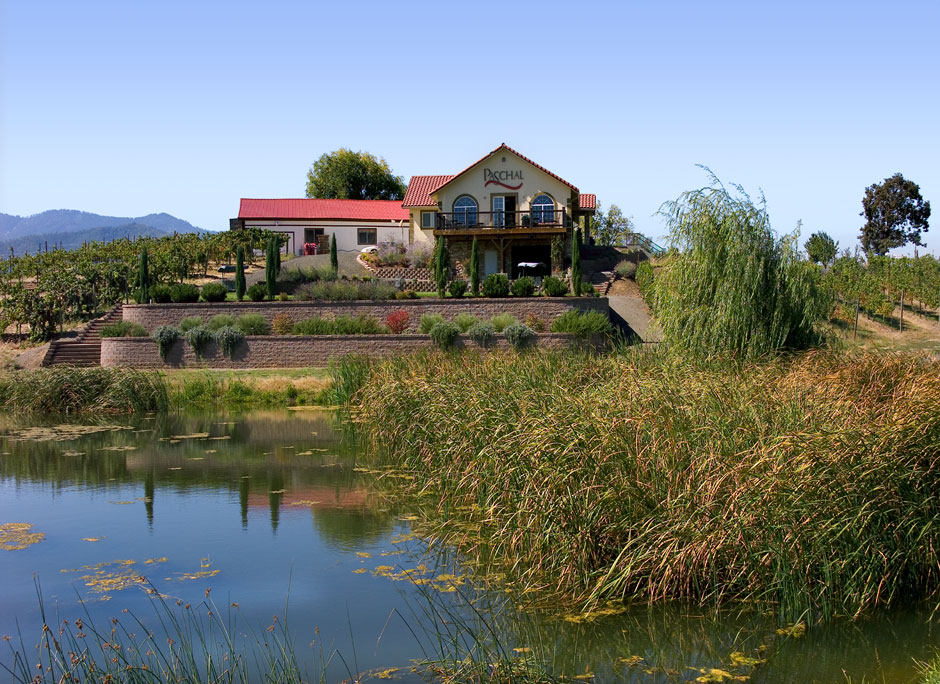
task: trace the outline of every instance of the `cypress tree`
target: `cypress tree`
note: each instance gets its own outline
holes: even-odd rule
[[[139,290],[139,302],[143,304],[149,303],[150,298],[149,291],[150,283],[148,257],[148,251],[145,245],[140,253],[139,264],[139,272],[138,276]]]
[[[479,293],[479,250],[477,237],[474,237],[472,242],[470,264],[470,282],[472,294],[477,297]]]
[[[338,274],[338,256],[336,242],[336,238],[335,233],[331,235],[330,244],[330,264],[332,271],[333,269],[334,274]]]
[[[576,296],[581,295],[581,287],[582,277],[580,253],[581,233],[579,228],[575,228],[573,236],[572,247],[571,285],[572,293]]]
[[[242,246],[238,246],[236,254],[236,273],[235,278],[236,296],[238,301],[242,301],[244,297],[246,289],[246,282],[244,272],[244,249]]]
[[[281,267],[281,244],[279,239],[275,239],[274,241],[275,253],[275,272],[279,274]]]
[[[444,236],[439,236],[438,241],[437,258],[435,268],[436,283],[439,297],[444,298],[447,284],[447,268],[448,256]]]
[[[268,298],[273,300],[276,294],[276,272],[275,268],[276,260],[276,243],[273,238],[268,241],[266,253],[266,265],[265,272],[266,286]]]

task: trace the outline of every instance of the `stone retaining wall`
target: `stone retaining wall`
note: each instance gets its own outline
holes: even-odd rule
[[[157,344],[149,338],[102,338],[101,365],[105,367],[123,366],[144,369],[189,368],[274,368],[327,366],[332,359],[350,355],[360,355],[375,358],[383,358],[431,348],[432,344],[428,335],[400,335],[302,336],[248,336],[236,351],[232,359],[221,354],[215,342],[207,343],[202,359],[196,357],[191,347],[182,340],[177,340],[169,351],[165,362],[160,358]],[[601,348],[605,342],[602,336],[582,339],[566,333],[541,333],[536,336],[535,346],[544,349],[557,349],[573,347]],[[478,345],[462,334],[455,343],[456,348],[481,349]],[[489,349],[510,349],[509,341],[499,335]]]
[[[261,313],[270,323],[276,314],[288,314],[295,322],[313,317],[332,318],[341,315],[368,315],[382,321],[393,311],[401,309],[409,313],[409,332],[416,332],[422,314],[439,314],[450,320],[461,313],[470,313],[485,320],[496,314],[506,312],[524,322],[526,317],[531,314],[549,323],[567,310],[599,311],[607,315],[609,311],[608,298],[566,297],[553,298],[543,297],[521,298],[416,299],[412,300],[326,302],[249,302],[165,304],[124,304],[122,319],[140,324],[149,332],[161,325],[178,326],[181,319],[198,315],[205,320],[222,313],[238,316],[247,313]]]

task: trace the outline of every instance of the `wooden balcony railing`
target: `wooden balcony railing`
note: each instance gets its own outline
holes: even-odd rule
[[[541,210],[536,212],[524,211],[508,211],[484,212],[476,211],[454,212],[436,212],[436,229],[441,231],[450,230],[485,229],[501,230],[508,229],[566,227],[570,226],[570,218],[565,210],[561,209]]]

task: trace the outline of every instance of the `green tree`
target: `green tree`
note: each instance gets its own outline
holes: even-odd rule
[[[625,237],[628,233],[635,232],[635,227],[631,217],[625,217],[620,208],[616,205],[611,205],[606,215],[602,215],[601,220],[595,226],[595,234],[597,243],[606,246],[620,244],[624,243]]]
[[[244,273],[244,248],[240,245],[238,245],[236,253],[236,273],[235,278],[236,296],[238,301],[242,301],[244,297],[246,288],[246,281]]]
[[[470,268],[470,285],[473,296],[479,296],[479,249],[477,236],[473,238],[471,249]]]
[[[267,294],[268,298],[273,300],[277,293],[276,278],[277,278],[276,263],[277,240],[272,237],[267,243],[265,270],[265,277]]]
[[[330,250],[329,254],[330,258],[330,266],[334,274],[338,274],[338,255],[337,248],[335,233],[331,235],[330,244]]]
[[[824,232],[820,231],[812,234],[805,244],[805,248],[811,262],[827,265],[833,262],[838,252],[838,243],[834,241],[832,237]]]
[[[575,228],[572,241],[572,249],[571,284],[572,294],[578,297],[581,293],[582,273],[580,255],[581,233],[579,228]]]
[[[923,246],[920,233],[928,231],[928,221],[930,214],[930,204],[921,197],[919,185],[904,178],[899,172],[879,184],[873,184],[866,189],[863,199],[863,211],[860,215],[867,219],[861,230],[860,238],[863,249],[878,255],[885,255],[889,249],[900,247],[908,243]]]
[[[323,155],[312,166],[307,175],[306,196],[310,198],[399,200],[403,198],[406,188],[403,178],[394,175],[384,158],[379,158],[361,151],[357,152],[344,148]]]
[[[139,299],[140,303],[145,304],[149,303],[150,297],[149,289],[150,287],[149,261],[148,251],[145,245],[140,252],[139,263],[138,281],[139,287]]]
[[[448,271],[448,262],[449,258],[446,246],[445,238],[439,235],[437,247],[435,251],[435,266],[434,270],[437,289],[439,297],[443,298],[446,292]]]

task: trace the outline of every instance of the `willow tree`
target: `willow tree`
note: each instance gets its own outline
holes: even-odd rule
[[[797,243],[798,231],[779,238],[772,231],[764,197],[756,206],[739,185],[731,193],[712,173],[710,186],[684,193],[675,201],[664,204],[660,210],[670,228],[670,240],[677,251],[658,274],[654,296],[655,308],[665,342],[679,351],[702,357],[729,353],[744,358],[752,359],[778,350],[807,348],[817,341],[816,325],[829,313],[829,301],[818,286],[818,268],[800,260]]]

